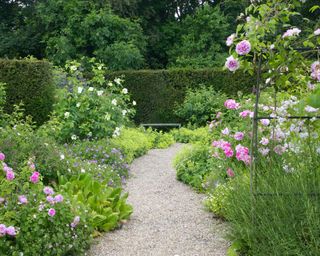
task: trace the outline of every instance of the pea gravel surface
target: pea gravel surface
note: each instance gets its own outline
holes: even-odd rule
[[[91,256],[136,256],[222,256],[226,255],[228,244],[224,237],[226,230],[226,225],[223,221],[213,218],[212,214],[204,210],[202,202],[205,196],[196,193],[187,186],[176,180],[176,173],[172,165],[174,157],[182,148],[183,144],[175,144],[167,149],[158,149],[152,150],[146,155],[135,160],[131,166],[131,176],[125,188],[129,193],[128,201],[133,205],[134,211],[129,221],[120,229],[107,233],[102,237],[98,238],[88,254]]]

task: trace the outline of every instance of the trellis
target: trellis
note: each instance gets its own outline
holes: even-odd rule
[[[259,120],[264,119],[272,120],[279,118],[278,116],[274,117],[268,116],[259,116],[259,108],[260,96],[263,89],[267,88],[267,86],[262,87],[262,56],[257,57],[257,74],[256,83],[254,89],[256,95],[255,100],[254,111],[254,115],[252,121],[252,134],[250,154],[251,154],[250,175],[250,190],[252,201],[252,219],[254,222],[255,216],[255,211],[254,209],[255,203],[258,197],[265,196],[271,197],[278,196],[300,196],[303,194],[298,191],[293,193],[268,191],[258,191],[258,184],[257,180],[259,173],[257,166],[258,161],[259,162],[258,146],[259,130]],[[297,48],[293,49],[302,53],[306,52],[310,53],[317,53],[318,61],[320,58],[320,47],[315,48]],[[295,119],[308,120],[313,119],[320,120],[320,116],[298,116],[294,116],[280,117],[282,118],[294,120]],[[277,112],[277,91],[275,87],[274,96],[274,111]],[[320,196],[320,191],[313,191],[308,194],[308,196],[316,197]],[[308,129],[308,136],[310,136],[310,129]],[[274,131],[274,125],[273,128]]]

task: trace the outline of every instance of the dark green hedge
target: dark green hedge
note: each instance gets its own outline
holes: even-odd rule
[[[13,109],[13,105],[22,102],[24,106],[27,115],[31,115],[37,124],[41,124],[48,119],[48,116],[52,109],[54,98],[54,89],[52,72],[52,68],[50,63],[46,61],[30,60],[12,60],[0,59],[0,82],[6,83],[7,103],[6,101],[5,110],[10,113]]]
[[[231,96],[237,94],[238,91],[249,92],[254,84],[254,78],[239,72],[233,73],[219,69],[175,69],[173,70],[149,70],[127,71],[121,71],[113,72],[108,75],[108,79],[114,79],[115,77],[124,76],[125,81],[124,86],[128,88],[131,94],[133,99],[137,101],[137,113],[135,119],[137,123],[152,122],[168,122],[179,121],[175,116],[173,111],[175,104],[181,103],[185,97],[185,92],[188,87],[195,88],[201,85],[213,86],[217,91],[221,91]]]

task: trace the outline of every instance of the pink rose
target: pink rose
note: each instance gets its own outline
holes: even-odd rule
[[[235,139],[240,141],[241,140],[244,138],[244,133],[242,132],[236,132],[234,136]]]
[[[52,188],[47,186],[43,189],[43,191],[46,195],[50,195],[54,194],[54,192]]]
[[[4,155],[1,151],[0,154],[0,161],[4,161],[5,159],[5,153]]]
[[[48,215],[52,217],[55,216],[56,212],[55,209],[51,208],[48,210]]]
[[[245,40],[244,40],[240,42],[236,45],[236,52],[240,55],[244,55],[248,54],[251,50],[251,45],[249,41]]]
[[[32,183],[36,183],[39,182],[40,173],[38,172],[32,172],[34,173],[30,176],[30,180]]]
[[[235,176],[235,175],[232,169],[230,168],[228,168],[226,172],[229,177],[231,177],[231,178]]]
[[[240,108],[240,104],[235,101],[236,100],[231,99],[227,99],[224,103],[224,106],[228,109],[236,109]]]
[[[224,149],[224,152],[227,158],[228,157],[229,158],[233,156],[234,152],[233,152],[232,148],[228,148]]]
[[[61,194],[57,194],[59,195],[56,195],[54,199],[56,201],[54,202],[60,203],[58,202],[63,202],[64,198]]]
[[[23,195],[22,195],[18,197],[19,202],[22,204],[27,204],[28,202],[27,197]]]
[[[16,235],[16,231],[14,227],[12,226],[10,226],[6,228],[6,234],[8,234],[10,236],[15,236]]]
[[[6,176],[7,180],[12,181],[15,177],[15,175],[13,171],[12,170],[8,170],[6,173]]]
[[[230,71],[234,72],[238,69],[239,69],[240,66],[239,61],[232,56],[228,57],[225,63],[225,67],[229,69]]]
[[[6,233],[6,226],[4,224],[0,224],[0,237],[4,236]]]

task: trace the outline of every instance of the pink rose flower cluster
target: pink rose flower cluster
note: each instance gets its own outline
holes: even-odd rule
[[[232,149],[231,143],[227,142],[223,140],[218,140],[220,141],[214,141],[212,142],[212,146],[218,148],[222,149],[224,152],[226,157],[229,158],[233,156],[234,154],[233,150]]]
[[[30,182],[34,183],[34,184],[39,182],[40,174],[39,172],[35,171],[35,173],[34,171],[30,177]]]
[[[53,197],[54,194],[54,190],[52,188],[47,186],[47,187],[44,188],[43,191],[47,196],[46,198],[47,202],[48,202],[53,205],[56,203],[58,203],[63,202],[64,198],[61,194],[59,194]]]
[[[6,235],[13,236],[11,237],[16,236],[17,232],[16,234],[16,230],[15,227],[11,226],[7,227],[3,224],[0,224],[0,237],[2,237]]]
[[[248,117],[252,118],[254,116],[254,112],[253,112],[249,110],[245,110],[241,112],[240,112],[239,116],[243,118]]]
[[[297,28],[293,28],[288,30],[283,34],[282,38],[297,36],[300,34],[301,30]]]
[[[240,103],[238,103],[233,99],[228,99],[224,102],[224,106],[228,109],[239,109],[240,107]]]
[[[250,164],[251,160],[251,158],[249,154],[249,150],[248,148],[243,146],[240,144],[236,146],[236,157],[238,161],[242,161],[246,164]]]
[[[3,169],[5,171],[6,175],[6,179],[9,181],[10,181],[14,180],[15,176],[15,172],[14,174],[12,167],[11,169],[5,162],[2,162],[2,163]],[[4,160],[5,159],[5,155],[3,153],[2,155],[2,159],[3,159],[2,161]]]
[[[316,80],[320,82],[320,63],[319,61],[315,61],[311,66],[311,77]]]

